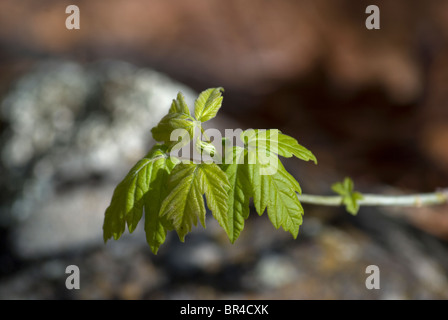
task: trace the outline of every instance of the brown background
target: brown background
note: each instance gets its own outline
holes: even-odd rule
[[[311,149],[320,161],[318,166],[291,164],[291,171],[302,179],[307,192],[328,193],[330,184],[348,175],[352,177],[360,190],[367,192],[430,192],[438,188],[448,187],[448,1],[428,1],[406,0],[382,1],[319,0],[245,1],[184,0],[42,1],[20,1],[2,0],[0,4],[0,94],[5,94],[19,77],[41,60],[64,58],[83,63],[106,59],[121,59],[143,67],[160,71],[198,91],[221,85],[225,88],[223,113],[250,128],[278,128]],[[442,241],[448,238],[447,206],[428,209],[402,211],[415,226]],[[81,30],[66,30],[65,25],[65,7],[75,3],[81,11]],[[381,12],[381,30],[367,30],[364,25],[366,17],[365,8],[371,4],[379,5]]]

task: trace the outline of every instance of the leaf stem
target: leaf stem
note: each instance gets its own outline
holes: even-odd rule
[[[206,141],[207,143],[211,143],[210,139],[209,138],[205,133],[205,131],[202,126],[200,127],[202,135]]]
[[[432,193],[427,193],[408,195],[398,195],[400,196],[388,195],[362,194],[363,198],[357,201],[360,206],[396,206],[417,207],[435,205],[448,204],[448,189],[443,189]],[[340,206],[344,204],[342,202],[343,196],[324,196],[316,195],[302,194],[298,195],[299,201],[303,203],[328,206]]]

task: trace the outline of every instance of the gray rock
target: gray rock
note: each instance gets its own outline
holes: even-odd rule
[[[18,80],[16,86],[5,98],[1,107],[1,116],[10,129],[3,133],[0,140],[4,141],[1,148],[2,179],[7,189],[14,181],[14,198],[2,199],[0,207],[3,224],[15,225],[12,242],[19,257],[33,257],[55,253],[82,245],[102,243],[102,222],[105,210],[109,203],[113,189],[134,163],[146,153],[153,143],[150,130],[168,110],[178,91],[182,91],[191,106],[197,95],[191,89],[155,71],[134,66],[128,63],[117,61],[106,61],[85,66],[69,61],[48,61],[37,65],[35,69]]]
[[[278,254],[269,254],[262,257],[257,263],[254,270],[255,278],[255,282],[259,284],[262,288],[269,289],[274,289],[279,288],[283,286],[296,280],[300,276],[300,272],[291,260],[286,256]]]

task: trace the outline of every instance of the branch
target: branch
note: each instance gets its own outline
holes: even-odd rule
[[[443,189],[433,193],[429,193],[397,196],[389,195],[362,194],[363,198],[357,201],[360,206],[400,206],[417,207],[435,205],[448,204],[448,189]],[[300,202],[310,204],[330,206],[339,206],[343,205],[343,196],[324,196],[303,194],[298,196]]]

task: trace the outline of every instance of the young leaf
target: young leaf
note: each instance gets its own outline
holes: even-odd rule
[[[187,104],[186,105],[185,99],[182,93],[180,91],[177,96],[177,99],[174,99],[171,106],[169,110],[169,113],[182,113],[190,117],[190,111]]]
[[[145,207],[145,229],[147,242],[154,254],[156,254],[161,244],[165,242],[167,231],[172,230],[173,226],[169,220],[159,215],[162,202],[167,195],[167,184],[169,175],[175,164],[172,162],[170,157],[163,156],[154,160],[152,167],[151,182],[146,196]]]
[[[300,225],[302,224],[302,216],[304,212],[296,193],[301,193],[301,189],[299,184],[285,169],[278,158],[277,169],[274,174],[266,175],[261,175],[262,164],[258,163],[254,164],[248,164],[250,181],[253,189],[254,203],[256,210],[260,216],[267,207],[268,216],[275,228],[283,227],[284,231],[289,231],[295,239],[298,234]]]
[[[205,228],[205,208],[203,198],[204,193],[208,205],[216,219],[220,222],[224,221],[227,210],[227,191],[230,187],[227,178],[220,168],[214,163],[208,164],[195,164],[191,163],[180,163],[172,170],[168,183],[168,195],[163,202],[160,211],[160,216],[165,216],[172,221],[174,229],[176,230],[181,241],[183,242],[186,234],[191,231],[193,225],[197,226],[197,219]]]
[[[252,195],[252,187],[249,180],[248,166],[244,161],[245,156],[247,153],[246,149],[239,147],[234,147],[227,151],[232,153],[231,156],[232,161],[230,163],[222,165],[222,169],[226,174],[230,184],[231,188],[229,189],[227,202],[228,206],[227,218],[222,225],[228,236],[231,243],[234,243],[239,236],[244,227],[244,221],[248,218],[250,211],[249,204],[250,198]]]
[[[279,136],[278,145],[278,149],[279,153],[278,154],[284,157],[289,158],[293,156],[293,155],[298,158],[302,160],[307,161],[312,160],[317,165],[317,160],[311,151],[306,148],[298,143],[297,140],[287,135],[283,134],[279,131],[278,138]]]
[[[270,220],[276,228],[282,227],[296,238],[298,234],[299,228],[302,223],[302,216],[304,212],[296,193],[301,193],[301,189],[299,183],[286,171],[281,162],[274,153],[281,153],[286,155],[296,146],[292,142],[290,146],[278,143],[278,138],[279,134],[278,130],[247,130],[243,132],[241,137],[248,149],[248,155],[249,179],[253,189],[254,205],[258,214],[261,215],[267,209]],[[313,154],[310,159],[315,159]]]
[[[179,148],[188,143],[192,138],[194,134],[194,123],[189,120],[189,116],[184,113],[170,113],[165,116],[161,119],[157,126],[151,130],[154,140],[161,142],[165,144],[170,148],[175,145]],[[171,141],[171,135],[175,129],[182,129],[180,137],[182,139],[181,144],[178,144],[178,141]]]
[[[161,166],[161,163],[166,161],[165,156],[166,146],[155,145],[148,154],[135,165],[121,182],[117,186],[113,194],[109,207],[106,209],[103,227],[103,237],[105,242],[112,237],[116,240],[120,238],[127,224],[130,234],[134,231],[143,214],[143,209],[148,203],[148,192],[152,186],[150,185],[155,181],[158,171],[161,169],[170,171],[170,165]],[[156,229],[160,229],[159,225]]]
[[[201,122],[205,122],[215,117],[217,113],[221,106],[223,98],[221,93],[224,89],[220,87],[218,88],[211,88],[206,90],[201,93],[195,102],[195,116],[196,120]]]
[[[198,217],[203,226],[205,226],[205,209],[202,196],[204,192],[200,177],[200,173],[198,169],[198,165],[190,163],[179,163],[173,170],[168,181],[168,195],[162,203],[160,211],[160,216],[164,216],[172,222],[174,228],[177,232],[180,239],[183,243],[186,234],[191,231],[192,226],[197,224]]]
[[[356,215],[359,210],[359,205],[358,200],[362,200],[363,198],[362,194],[358,192],[354,191],[354,183],[350,178],[346,177],[343,182],[339,182],[332,185],[332,190],[342,196],[342,203],[346,206],[346,210],[353,215]]]
[[[270,152],[273,152],[281,156],[288,158],[295,156],[300,159],[306,161],[312,160],[317,165],[317,160],[310,150],[299,144],[296,139],[282,133],[276,129],[264,130],[250,129],[243,132],[240,139],[245,142],[250,147],[261,149],[264,149]]]
[[[226,225],[228,210],[228,202],[227,204],[229,190],[231,187],[226,174],[222,171],[220,167],[214,163],[207,164],[207,163],[201,164],[202,176],[204,186],[205,196],[207,203],[208,208],[211,210],[213,216],[219,223],[222,226]]]

